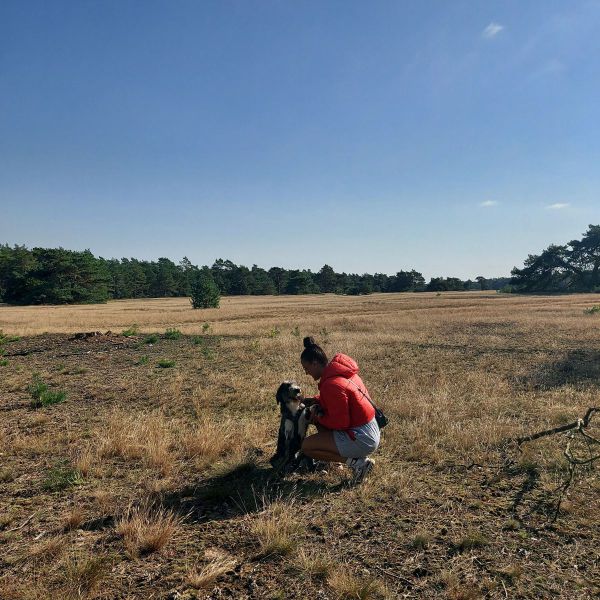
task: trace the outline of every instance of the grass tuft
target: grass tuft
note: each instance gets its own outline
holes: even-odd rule
[[[64,517],[63,522],[63,529],[67,531],[74,530],[78,528],[85,520],[85,515],[83,509],[77,506],[76,506]]]
[[[155,509],[151,507],[139,506],[131,506],[116,524],[116,533],[122,537],[128,553],[133,557],[138,557],[162,550],[175,533],[180,523],[180,519],[171,512],[163,509]]]
[[[378,600],[386,598],[386,590],[382,583],[377,579],[373,577],[364,578],[358,577],[352,573],[347,569],[338,568],[331,573],[327,579],[327,583],[338,599],[343,600]]]
[[[167,368],[171,368],[175,367],[176,363],[174,360],[168,359],[162,359],[158,361],[157,366],[159,368],[165,369]]]
[[[181,331],[175,328],[169,328],[165,331],[164,338],[170,340],[179,340],[182,336],[182,335]]]
[[[106,575],[110,566],[108,558],[104,556],[90,556],[74,554],[68,557],[62,566],[64,574],[64,588],[67,598],[82,598],[89,597],[94,591],[102,580]]]
[[[133,324],[133,325],[126,329],[122,331],[122,336],[127,337],[131,337],[136,336],[139,332],[139,327],[137,324]]]
[[[57,492],[62,491],[68,488],[83,483],[83,476],[76,470],[65,464],[61,464],[49,469],[42,484],[42,490],[49,492]]]
[[[299,537],[304,528],[300,523],[294,520],[293,501],[285,503],[281,502],[274,502],[264,513],[259,516],[252,526],[252,531],[256,537],[260,548],[260,557],[286,556],[292,554],[298,547],[300,542]]]
[[[413,538],[410,543],[411,548],[415,550],[423,550],[427,549],[432,539],[430,535],[426,533],[417,533]]]
[[[195,568],[188,571],[186,579],[188,584],[195,589],[206,589],[212,587],[217,578],[233,570],[237,563],[235,559],[228,554],[220,550],[210,549],[205,552],[205,558],[209,561],[199,569]]]
[[[469,531],[466,535],[453,545],[453,550],[458,553],[481,548],[486,546],[490,543],[487,538],[477,531]]]

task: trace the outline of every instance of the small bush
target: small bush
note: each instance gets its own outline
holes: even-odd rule
[[[293,330],[291,332],[292,335],[296,337],[300,337],[300,331],[298,326],[295,326]]]
[[[164,335],[165,339],[173,340],[177,340],[181,338],[182,334],[180,330],[174,328],[170,328],[166,330]]]
[[[8,366],[9,362],[7,359],[3,359],[1,360],[0,361],[0,366],[3,367]]]
[[[161,359],[157,364],[158,367],[163,369],[167,368],[171,368],[175,366],[176,362],[173,360],[165,359]]]
[[[203,333],[207,333],[210,329],[211,325],[209,323],[205,322],[202,326],[202,331]]]
[[[144,338],[144,344],[155,344],[159,341],[159,337],[158,334],[150,334]]]
[[[135,336],[139,333],[139,328],[137,324],[133,324],[132,326],[122,332],[123,337],[130,337]]]
[[[191,285],[191,301],[193,309],[212,308],[218,308],[220,303],[220,292],[218,287],[215,282],[209,269],[204,269],[199,271]]]
[[[595,305],[591,307],[584,309],[584,314],[595,314],[600,313],[600,305]]]
[[[269,332],[267,337],[274,338],[280,335],[281,331],[279,328],[275,327],[273,327]]]
[[[32,383],[29,387],[28,390],[32,398],[31,406],[34,408],[38,408],[43,406],[47,406],[63,402],[66,398],[66,392],[58,390],[59,391],[52,391],[47,384],[42,381],[37,375],[34,375]]]
[[[144,356],[141,356],[137,363],[139,365],[147,365],[149,362],[149,357],[146,355],[142,355]]]
[[[204,344],[204,338],[200,336],[195,336],[192,338],[192,342],[194,345],[198,345],[200,346]]]

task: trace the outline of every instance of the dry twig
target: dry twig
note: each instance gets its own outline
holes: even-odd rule
[[[583,418],[578,419],[571,423],[518,438],[516,440],[518,446],[525,442],[532,441],[548,436],[560,433],[567,433],[568,439],[563,455],[569,463],[567,479],[554,491],[560,492],[551,522],[554,523],[559,515],[561,504],[574,479],[575,473],[578,466],[593,465],[595,461],[600,460],[600,453],[584,459],[575,457],[571,449],[571,443],[578,434],[587,442],[591,452],[591,446],[596,445],[600,446],[600,440],[591,435],[585,430],[590,424],[592,417],[596,412],[600,412],[600,407],[589,407]]]

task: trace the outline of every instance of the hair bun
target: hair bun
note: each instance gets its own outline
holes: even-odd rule
[[[317,346],[317,345],[313,337],[305,337],[303,340],[303,344],[305,348],[309,348]]]

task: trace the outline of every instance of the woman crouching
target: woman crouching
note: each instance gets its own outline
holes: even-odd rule
[[[378,448],[380,440],[380,431],[375,418],[375,411],[367,389],[358,374],[358,364],[346,354],[337,353],[330,362],[325,353],[312,337],[306,337],[304,341],[304,349],[300,358],[305,372],[318,382],[319,394],[313,399],[314,403],[311,407],[311,422],[317,426],[317,434],[306,437],[302,445],[303,453],[316,460],[331,462],[346,463],[353,471],[355,481],[360,481],[373,469],[374,461],[367,457]]]

